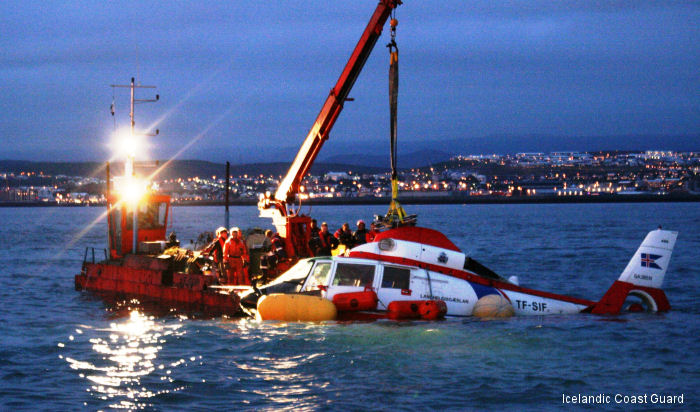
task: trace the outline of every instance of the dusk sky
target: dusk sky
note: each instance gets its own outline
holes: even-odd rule
[[[193,142],[178,158],[238,162],[270,160],[283,149],[291,159],[308,131],[376,6],[376,0],[330,1],[227,1],[205,2],[173,1],[7,1],[0,2],[0,143],[0,159],[103,161],[109,158],[114,122],[109,110],[113,94],[110,84],[127,84],[132,76],[141,84],[158,86],[161,102],[137,106],[137,129],[160,128],[160,134],[140,157],[166,159]],[[700,134],[700,1],[586,1],[406,0],[397,10],[400,56],[399,139],[407,145],[424,140],[486,139],[495,135],[532,136],[532,151],[539,150],[536,136],[693,135]],[[389,130],[387,26],[383,34],[350,95],[356,101],[347,103],[324,149],[353,146],[371,151],[387,146]],[[116,93],[117,127],[128,127],[128,89],[117,89]],[[136,97],[151,98],[152,92],[140,90]]]

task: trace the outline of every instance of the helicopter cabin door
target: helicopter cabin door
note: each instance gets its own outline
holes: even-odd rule
[[[411,269],[406,267],[391,265],[379,265],[382,269],[381,282],[377,291],[379,301],[378,308],[385,311],[390,302],[402,300],[418,300],[416,291],[411,290],[411,286],[410,282],[411,276]]]

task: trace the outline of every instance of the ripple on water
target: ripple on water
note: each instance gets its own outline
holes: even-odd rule
[[[697,299],[697,280],[698,212],[696,204],[586,206],[578,205],[412,206],[427,227],[443,224],[446,233],[458,246],[500,273],[519,276],[521,284],[597,300],[624,268],[648,228],[639,225],[653,215],[666,227],[681,230],[665,287],[674,310],[664,315],[634,314],[615,317],[581,316],[531,317],[492,321],[470,319],[439,322],[289,324],[249,320],[195,318],[166,310],[156,316],[130,301],[113,306],[98,296],[73,291],[73,277],[79,270],[85,246],[104,247],[104,223],[91,227],[80,236],[84,222],[98,219],[102,209],[0,210],[0,237],[8,245],[0,250],[0,379],[0,410],[89,410],[142,409],[153,410],[369,410],[536,410],[561,409],[561,394],[662,392],[686,395],[686,410],[696,410],[700,380],[697,338],[700,334]],[[221,220],[216,208],[175,208],[175,230],[185,239]],[[377,207],[352,208],[314,207],[314,215],[335,227],[358,216],[371,217]],[[258,211],[232,207],[233,221],[254,221]]]

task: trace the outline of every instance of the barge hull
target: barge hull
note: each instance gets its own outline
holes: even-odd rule
[[[150,256],[129,255],[122,260],[108,261],[96,263],[85,262],[81,273],[75,276],[75,289],[103,293],[122,294],[126,297],[146,298],[166,305],[170,304],[190,310],[234,316],[240,314],[239,297],[236,293],[210,287],[216,282],[212,275],[172,272],[168,261]]]

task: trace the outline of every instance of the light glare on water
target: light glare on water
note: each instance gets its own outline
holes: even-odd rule
[[[186,361],[182,360],[167,365],[157,362],[158,353],[170,337],[178,335],[181,324],[164,325],[155,322],[153,317],[132,309],[128,318],[111,323],[109,329],[91,331],[95,337],[89,339],[93,353],[93,362],[77,360],[70,357],[65,358],[71,368],[80,372],[78,376],[92,382],[87,392],[103,400],[116,400],[120,402],[110,404],[109,407],[117,409],[122,408],[127,409],[142,408],[153,405],[146,402],[149,398],[162,394],[177,391],[183,389],[175,387],[168,389],[152,389],[142,383],[142,378],[151,375],[161,375],[157,378],[172,384],[174,380],[169,376],[173,368],[183,365]]]

